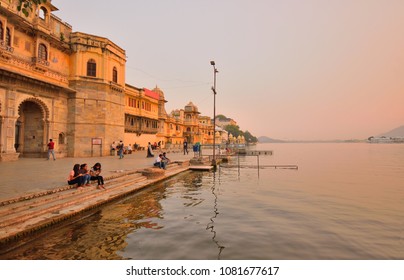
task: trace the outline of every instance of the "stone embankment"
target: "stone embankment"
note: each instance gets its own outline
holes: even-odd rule
[[[168,165],[167,171],[156,168],[151,168],[117,173],[104,179],[106,190],[97,189],[95,182],[79,191],[71,186],[65,186],[48,192],[44,192],[23,196],[5,201],[0,201],[0,245],[4,245],[10,241],[16,240],[42,229],[58,223],[62,221],[111,201],[128,195],[138,191],[150,185],[173,176],[189,169],[189,161],[178,162]]]

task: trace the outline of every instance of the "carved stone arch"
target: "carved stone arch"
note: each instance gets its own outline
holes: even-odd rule
[[[47,105],[41,100],[32,96],[31,98],[27,98],[20,102],[18,109],[18,114],[15,125],[15,150],[23,157],[41,157],[45,154],[47,140],[49,135],[50,127],[50,111]]]
[[[32,97],[33,98],[28,98],[23,100],[19,105],[18,110],[19,115],[21,114],[20,109],[21,111],[21,105],[25,102],[32,102],[38,105],[39,105],[40,109],[42,113],[43,119],[45,121],[49,120],[50,116],[50,111],[46,104],[42,101],[39,99]]]

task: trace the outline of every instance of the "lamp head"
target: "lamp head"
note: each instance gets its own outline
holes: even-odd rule
[[[215,61],[210,61],[210,64],[213,66],[215,66]]]

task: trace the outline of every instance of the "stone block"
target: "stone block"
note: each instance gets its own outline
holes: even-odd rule
[[[165,175],[165,171],[164,169],[156,168],[147,168],[141,171],[142,175],[147,177],[149,179],[153,179],[161,177]]]

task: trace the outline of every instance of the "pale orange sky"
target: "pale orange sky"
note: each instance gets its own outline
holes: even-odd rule
[[[284,0],[280,1],[262,0],[243,1],[239,0],[161,0],[147,1],[133,0],[121,1],[106,9],[113,2],[105,0],[52,0],[53,4],[61,10],[54,14],[73,26],[73,30],[94,34],[109,38],[127,51],[127,83],[139,87],[154,88],[157,84],[165,93],[167,111],[184,107],[190,100],[195,103],[203,115],[213,116],[213,96],[210,89],[213,83],[213,69],[209,62],[214,59],[219,72],[217,78],[217,114],[223,114],[236,120],[242,130],[248,130],[256,136],[265,136],[281,139],[339,139],[364,138],[388,131],[404,124],[404,1],[400,0]]]

